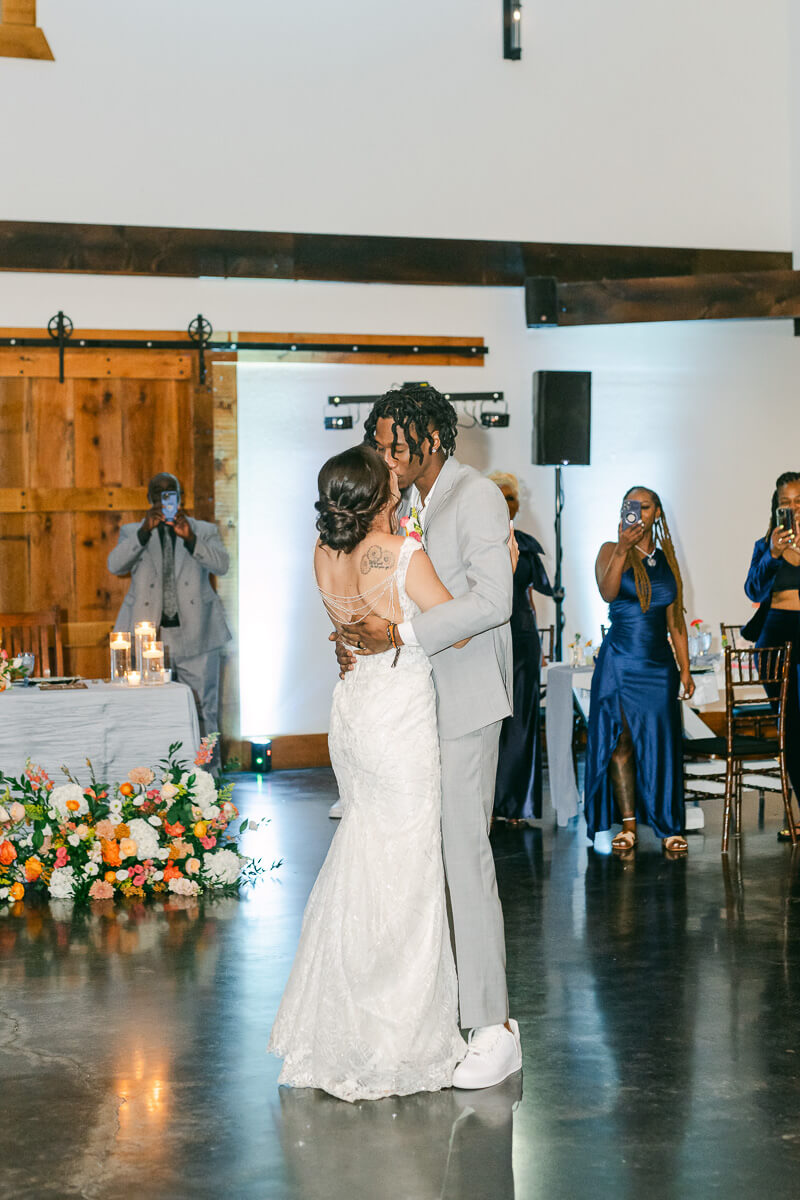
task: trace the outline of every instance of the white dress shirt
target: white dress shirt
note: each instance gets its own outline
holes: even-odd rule
[[[428,492],[424,504],[416,485],[412,485],[409,495],[409,504],[411,508],[416,509],[418,520],[424,534],[426,524],[427,514],[430,510],[430,504],[437,485],[439,476],[437,476]],[[398,624],[397,631],[403,644],[409,646],[415,646],[419,644],[413,629],[412,621],[405,621]]]

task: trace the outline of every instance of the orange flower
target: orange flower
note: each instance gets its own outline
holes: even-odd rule
[[[16,882],[11,886],[10,893],[10,898],[16,902],[24,898],[24,885],[20,882]]]
[[[172,824],[164,820],[164,829],[168,837],[173,838],[178,837],[185,832],[185,827],[179,822]]]
[[[128,782],[124,782],[119,786],[119,791],[121,795],[126,797],[130,797],[134,795],[134,788],[132,784]]]
[[[116,867],[121,866],[120,847],[116,841],[101,839],[102,853],[103,862],[109,866]]]
[[[80,808],[80,803],[75,800],[66,800],[66,807],[69,811],[74,812],[78,812]]]
[[[127,824],[121,823],[115,827],[115,836],[117,839],[130,838],[130,830]]]
[[[0,865],[7,866],[11,864],[17,857],[17,852],[15,846],[8,840],[4,840],[0,845]]]
[[[104,878],[106,882],[110,883],[114,883],[116,880],[116,872],[112,871],[108,871],[104,873]]]
[[[33,882],[38,879],[41,874],[43,869],[43,865],[39,859],[34,856],[25,861],[25,873],[27,882]]]
[[[168,862],[164,870],[164,881],[167,882],[172,879],[181,877],[181,870],[172,862]]]
[[[135,856],[137,854],[138,848],[136,841],[129,837],[123,837],[120,842],[120,852],[121,858],[126,858]]]
[[[181,849],[177,843],[173,842],[170,846],[169,853],[169,860],[174,860],[180,857]]]
[[[207,835],[208,822],[204,821],[198,821],[194,826],[193,830],[194,834],[197,838],[201,838]]]

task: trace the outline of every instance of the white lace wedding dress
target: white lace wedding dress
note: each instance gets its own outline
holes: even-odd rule
[[[466,1049],[457,1024],[457,986],[446,911],[440,828],[440,767],[434,691],[428,660],[420,648],[404,647],[393,669],[394,651],[362,658],[334,690],[329,745],[343,806],[343,816],[308,902],[296,957],[270,1038],[269,1050],[285,1060],[278,1082],[298,1087],[320,1088],[347,1101],[438,1090],[451,1085],[453,1071]],[[408,538],[400,551],[395,579],[404,620],[419,613],[405,591],[406,566],[419,543]]]

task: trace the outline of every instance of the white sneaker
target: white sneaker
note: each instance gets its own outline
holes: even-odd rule
[[[330,806],[328,816],[332,819],[341,819],[343,812],[343,806],[340,798]]]
[[[480,1089],[494,1086],[521,1069],[522,1063],[520,1034],[517,1022],[509,1018],[510,1031],[501,1024],[473,1029],[469,1034],[467,1055],[454,1071],[453,1086],[462,1089]]]

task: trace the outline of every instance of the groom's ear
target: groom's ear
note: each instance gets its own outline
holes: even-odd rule
[[[431,430],[430,433],[433,445],[433,452],[437,452],[441,448],[441,444],[440,435],[438,430]]]

